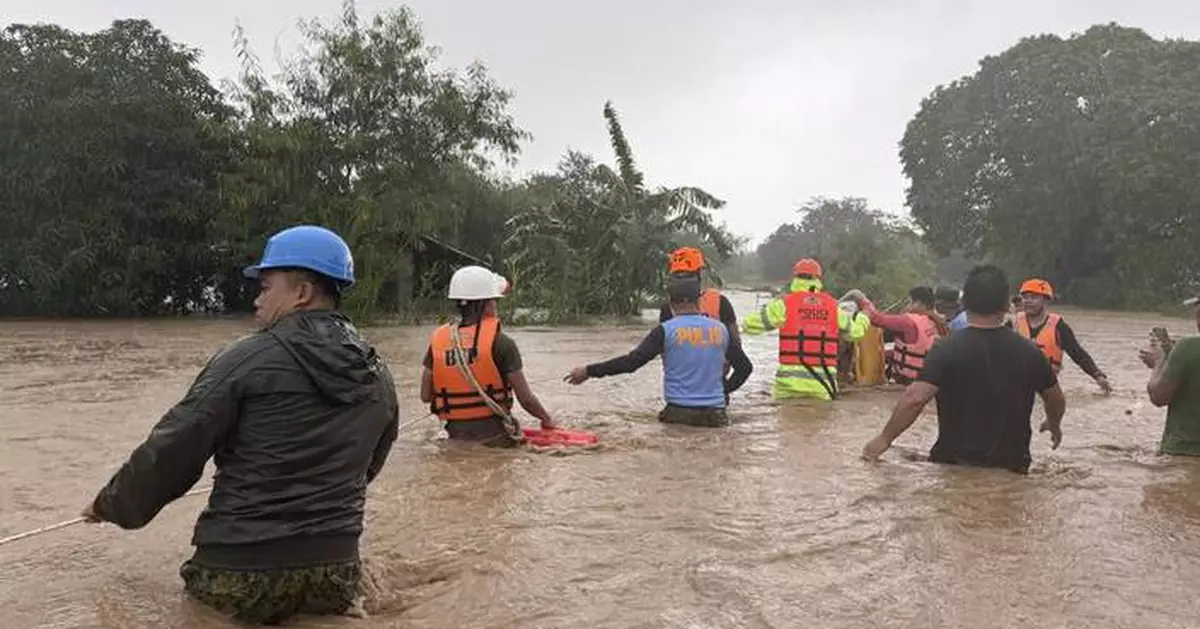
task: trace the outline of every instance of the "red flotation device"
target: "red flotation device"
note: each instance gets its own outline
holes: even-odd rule
[[[529,428],[523,428],[523,434],[528,444],[539,447],[552,446],[574,446],[591,445],[599,442],[599,436],[593,433],[581,431],[574,431],[558,429],[548,430]]]

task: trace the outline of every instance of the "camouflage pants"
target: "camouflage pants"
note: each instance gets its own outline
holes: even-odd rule
[[[693,408],[671,405],[667,405],[659,414],[659,422],[682,424],[700,427],[722,427],[728,425],[729,421],[724,408]]]
[[[271,625],[279,624],[298,614],[321,615],[338,615],[349,609],[360,592],[361,564],[357,561],[346,563],[283,569],[255,571],[237,571],[203,567],[188,561],[181,566],[180,572],[185,584],[185,590],[189,595],[212,608],[246,622]]]

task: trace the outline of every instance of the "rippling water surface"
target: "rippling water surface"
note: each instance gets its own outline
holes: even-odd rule
[[[1191,322],[1146,315],[1067,311],[1066,316],[1118,389],[1106,399],[1074,365],[1064,369],[1068,406],[1062,448],[1051,452],[1046,435],[1036,435],[1031,475],[938,466],[919,461],[936,434],[932,410],[875,466],[856,455],[887,418],[896,388],[852,392],[836,404],[773,405],[769,397],[774,338],[747,340],[757,371],[732,403],[732,427],[713,430],[658,424],[661,378],[657,361],[636,375],[595,380],[573,388],[556,380],[572,366],[628,351],[651,324],[616,328],[512,329],[538,394],[562,423],[600,432],[604,443],[593,449],[554,453],[495,451],[447,443],[431,418],[410,423],[370,493],[363,550],[371,577],[370,620],[304,619],[300,627],[468,628],[1065,627],[1200,627],[1200,503],[1200,463],[1155,456],[1164,414],[1144,400],[1145,371],[1134,353],[1152,325],[1167,325],[1175,336],[1193,333]],[[74,517],[166,409],[179,398],[212,351],[247,331],[247,321],[169,321],[123,322],[3,322],[0,334],[0,537]],[[191,526],[206,498],[197,495],[171,504],[145,529],[129,533],[110,526],[75,526],[0,547],[0,628],[234,627],[183,597],[176,568],[190,553]],[[393,366],[407,419],[424,415],[416,381],[429,327],[372,329],[367,332]],[[741,313],[753,307],[753,295],[734,295]]]

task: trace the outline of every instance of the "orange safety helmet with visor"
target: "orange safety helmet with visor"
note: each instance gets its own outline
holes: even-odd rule
[[[816,260],[809,258],[805,258],[797,261],[793,267],[793,276],[806,276],[816,279],[822,278],[822,267]]]
[[[1048,299],[1054,299],[1054,295],[1052,287],[1050,283],[1042,279],[1034,278],[1025,281],[1020,285],[1019,293],[1024,294],[1028,293],[1042,296]]]
[[[700,250],[692,247],[682,247],[677,249],[670,254],[668,267],[669,273],[699,273],[705,266],[703,254]]]

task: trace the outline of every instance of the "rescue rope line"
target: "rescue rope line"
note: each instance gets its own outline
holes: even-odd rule
[[[0,539],[0,546],[38,535],[69,527],[78,524],[86,522],[86,518],[82,517],[78,517],[73,519],[46,526]],[[211,485],[189,491],[180,497],[186,497],[203,493],[208,493],[211,489]]]
[[[5,537],[0,539],[0,546],[43,534],[67,528],[87,521],[84,517],[77,517],[72,519],[45,526],[39,528]],[[401,423],[398,428],[399,433],[433,416],[433,412],[427,412]],[[206,493],[213,489],[210,485],[188,491],[180,498]],[[494,402],[490,396],[484,395],[484,398],[495,411],[503,413],[504,409]],[[534,382],[530,384],[543,384],[557,381],[559,378],[556,377]],[[481,388],[468,369],[469,378],[474,386],[482,392]],[[512,416],[505,413],[510,421]]]
[[[71,519],[2,538],[0,538],[0,546],[43,534],[66,528],[78,524],[86,522],[84,516]],[[430,417],[433,413],[426,413],[401,423],[398,430],[403,431],[407,428]],[[180,498],[207,493],[212,489],[211,484],[187,492]]]
[[[518,442],[522,440],[522,435],[518,424],[508,411],[493,399],[485,390],[478,381],[469,366],[467,353],[463,348],[460,341],[459,327],[460,321],[456,321],[451,324],[451,336],[456,366],[463,377],[468,380],[487,405],[501,420],[502,425],[508,435]]]

